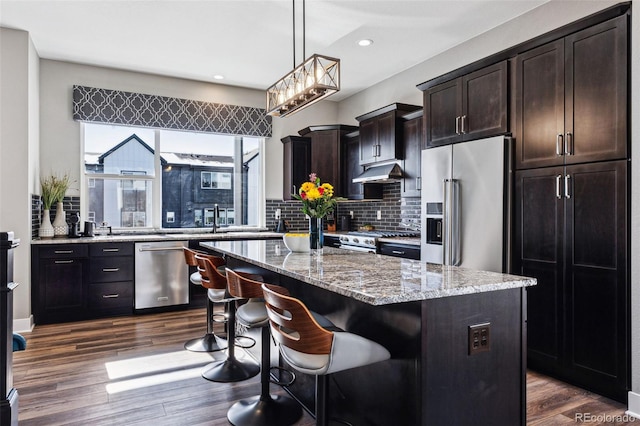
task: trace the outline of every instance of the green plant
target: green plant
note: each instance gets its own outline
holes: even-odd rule
[[[43,205],[45,210],[49,210],[54,203],[62,201],[66,192],[68,189],[71,183],[69,175],[65,173],[62,177],[51,175],[41,179],[41,193]]]

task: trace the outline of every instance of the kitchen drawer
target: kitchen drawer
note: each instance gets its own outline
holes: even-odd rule
[[[401,244],[387,243],[380,243],[380,254],[416,260],[420,260],[420,255],[421,251],[420,247],[412,245]]]
[[[103,282],[128,281],[134,279],[134,258],[130,256],[114,256],[112,257],[97,257],[91,258],[90,265],[90,283]]]
[[[132,256],[134,252],[134,243],[96,243],[94,244],[90,244],[89,252],[91,257],[118,256],[125,256],[127,255]]]
[[[88,257],[88,244],[61,244],[59,245],[43,245],[38,248],[38,256],[41,258],[71,258]]]
[[[92,309],[108,310],[113,309],[124,308],[133,309],[133,281],[116,282],[95,284],[89,284],[88,307]]]

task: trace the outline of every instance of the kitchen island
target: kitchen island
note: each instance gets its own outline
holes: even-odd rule
[[[228,267],[250,268],[264,277],[265,281],[287,287],[293,296],[302,299],[309,308],[325,316],[342,329],[364,336],[385,346],[391,353],[391,360],[335,374],[330,386],[330,415],[358,425],[492,424],[503,425],[525,424],[526,415],[525,314],[525,287],[537,284],[535,279],[438,265],[368,253],[358,253],[325,247],[321,255],[289,252],[281,240],[263,241],[222,241],[201,243],[202,247],[226,256]],[[314,378],[297,373],[296,381],[286,389],[313,413]]]

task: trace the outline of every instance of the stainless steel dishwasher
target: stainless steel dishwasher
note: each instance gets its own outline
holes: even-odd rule
[[[187,245],[187,241],[164,241],[160,242],[135,243],[135,309],[140,309],[187,304],[189,303],[189,290],[188,267],[185,262],[183,248]]]

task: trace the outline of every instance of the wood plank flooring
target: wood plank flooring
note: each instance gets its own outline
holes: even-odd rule
[[[184,341],[204,334],[204,309],[134,316],[54,325],[38,326],[30,333],[23,333],[27,340],[27,350],[14,353],[14,386],[20,393],[19,410],[19,426],[92,425],[227,425],[226,410],[236,401],[259,393],[259,377],[232,384],[209,382],[200,376],[202,368],[212,360],[223,359],[224,353],[194,353],[183,350]],[[625,405],[529,371],[527,382],[527,416],[529,425],[551,425],[574,424],[588,413],[595,421],[583,422],[591,425],[608,424],[640,424],[640,420],[623,422]],[[297,426],[314,426],[314,419],[305,412]],[[271,385],[272,393],[284,393],[279,387]]]

